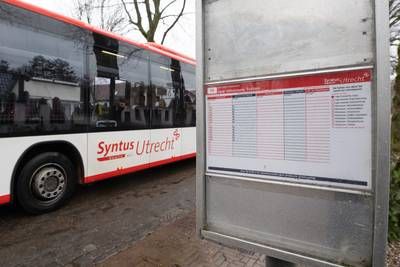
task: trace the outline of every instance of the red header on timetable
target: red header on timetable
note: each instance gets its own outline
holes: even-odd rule
[[[207,98],[209,99],[207,100],[214,100],[219,99],[232,98],[232,96],[212,96]]]
[[[299,88],[319,86],[329,86],[338,84],[347,84],[369,82],[372,80],[372,69],[365,69],[363,70],[357,70],[345,72],[338,72],[297,77],[286,78],[270,80],[257,81],[216,86],[210,86],[206,87],[206,95],[239,93],[254,92],[268,90],[290,89]]]

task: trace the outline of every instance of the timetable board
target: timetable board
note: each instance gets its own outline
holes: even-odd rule
[[[360,70],[345,71],[272,79],[227,83],[206,86],[206,167],[208,173],[226,174],[288,182],[354,189],[370,190],[372,170],[371,147],[372,141],[371,130],[371,93],[372,69],[362,69]]]

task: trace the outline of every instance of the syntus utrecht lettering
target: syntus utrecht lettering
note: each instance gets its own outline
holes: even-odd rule
[[[97,154],[101,157],[97,160],[102,161],[109,160],[117,158],[125,157],[126,152],[132,152],[137,155],[140,156],[144,154],[148,154],[161,152],[173,150],[175,149],[175,139],[167,137],[162,141],[151,142],[150,140],[136,141],[121,141],[113,143],[108,143],[104,141],[100,141],[98,144]]]

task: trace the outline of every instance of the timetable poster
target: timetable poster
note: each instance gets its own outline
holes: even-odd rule
[[[371,91],[372,69],[365,69],[303,76],[206,86],[206,129],[207,169],[208,173],[215,173],[326,186],[367,190],[371,189],[371,168],[372,164],[371,145],[372,141],[371,128]]]

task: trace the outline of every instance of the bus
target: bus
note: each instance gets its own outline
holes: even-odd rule
[[[86,184],[185,159],[195,157],[196,149],[195,123],[196,115],[195,60],[160,45],[149,43],[139,43],[79,21],[18,0],[2,0],[0,4],[0,145],[1,154],[0,204],[16,202],[27,212],[37,214],[48,212],[58,208],[68,200],[78,184]]]

